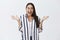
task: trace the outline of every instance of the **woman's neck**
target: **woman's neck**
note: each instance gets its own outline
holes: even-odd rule
[[[32,16],[28,16],[28,21],[30,21],[31,22],[33,18]]]

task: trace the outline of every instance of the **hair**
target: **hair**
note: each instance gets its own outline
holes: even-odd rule
[[[39,26],[38,15],[37,17],[35,7],[33,3],[29,3],[26,5],[26,9],[28,5],[32,5],[33,7],[33,9],[32,18],[33,16],[36,23],[36,27],[38,28]]]

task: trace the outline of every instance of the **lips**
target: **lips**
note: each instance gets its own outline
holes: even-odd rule
[[[28,14],[31,14],[33,12],[28,12]]]
[[[31,13],[28,13],[28,15],[31,15]]]
[[[26,14],[29,16],[32,14],[30,13]]]

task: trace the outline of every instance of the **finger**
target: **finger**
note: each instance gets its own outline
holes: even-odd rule
[[[49,16],[48,17],[47,15],[45,19],[49,18]]]
[[[16,17],[14,16],[10,16],[13,18],[11,19],[16,19]]]
[[[12,20],[14,17],[15,16],[11,16]]]
[[[48,18],[50,16],[44,16],[43,18],[44,20]]]
[[[16,18],[18,18],[17,14],[15,17]]]

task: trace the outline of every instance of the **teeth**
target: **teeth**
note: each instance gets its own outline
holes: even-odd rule
[[[31,15],[29,12],[28,15]]]

